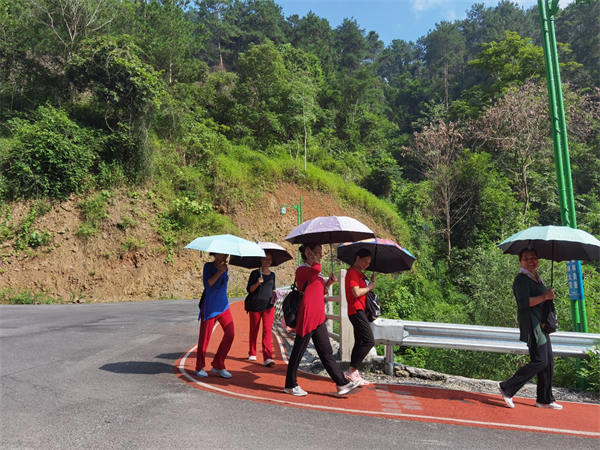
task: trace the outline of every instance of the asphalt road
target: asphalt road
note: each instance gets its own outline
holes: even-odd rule
[[[197,302],[186,300],[99,304],[64,305],[0,306],[0,449],[164,449],[178,448],[278,450],[289,448],[308,449],[422,449],[437,448],[484,449],[598,449],[598,440],[567,436],[373,418],[299,409],[240,400],[194,389],[178,380],[172,369],[173,362],[197,342]]]

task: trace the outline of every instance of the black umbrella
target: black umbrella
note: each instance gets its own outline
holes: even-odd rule
[[[368,249],[372,257],[372,262],[366,270],[382,273],[391,273],[410,270],[416,258],[407,250],[391,240],[385,239],[372,238],[356,242],[341,244],[337,250],[337,258],[342,261],[353,266],[356,252],[361,249]]]
[[[258,246],[266,252],[271,253],[273,259],[271,267],[275,267],[294,258],[282,247],[276,243],[268,242],[257,242]],[[247,257],[231,256],[229,264],[231,265],[249,268],[257,268],[261,267],[261,257]]]

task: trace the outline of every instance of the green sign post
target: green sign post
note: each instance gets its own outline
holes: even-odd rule
[[[286,207],[290,207],[294,209],[297,213],[297,223],[298,227],[302,222],[303,224],[303,198],[301,195],[299,204],[289,205],[282,205],[280,209],[280,213],[283,215],[287,214],[286,213]],[[299,251],[298,254],[298,265],[300,264],[301,256]]]

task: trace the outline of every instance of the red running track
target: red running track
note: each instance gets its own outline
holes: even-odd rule
[[[561,434],[595,438],[600,438],[600,405],[566,402],[561,402],[564,408],[560,411],[534,408],[535,399],[514,398],[515,408],[509,410],[500,396],[444,389],[385,384],[372,384],[355,390],[345,397],[338,397],[335,392],[335,384],[328,378],[300,372],[298,377],[299,385],[309,393],[304,397],[295,397],[283,392],[288,357],[282,358],[280,345],[274,340],[275,366],[263,367],[259,343],[258,361],[252,362],[247,361],[248,343],[248,318],[243,308],[243,301],[230,304],[236,330],[236,336],[227,360],[227,369],[232,375],[232,379],[224,379],[213,373],[207,366],[208,378],[195,377],[196,347],[191,348],[175,363],[174,372],[180,380],[197,389],[246,400],[299,408],[401,420],[408,420],[490,428]],[[207,365],[211,361],[221,339],[222,332],[219,325],[213,335],[207,354]]]

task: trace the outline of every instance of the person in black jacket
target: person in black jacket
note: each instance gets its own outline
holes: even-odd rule
[[[250,274],[247,286],[248,295],[245,301],[245,310],[248,312],[250,325],[249,340],[249,352],[248,361],[257,361],[257,339],[261,320],[263,326],[262,335],[263,365],[268,366],[274,365],[272,342],[272,329],[275,312],[272,301],[275,290],[275,274],[269,270],[273,260],[271,252],[265,251],[266,256],[261,259],[261,267]]]
[[[524,249],[519,255],[521,267],[520,271],[513,283],[513,291],[518,307],[517,315],[520,332],[520,340],[527,343],[529,351],[531,362],[523,366],[508,380],[498,384],[500,392],[509,408],[514,408],[512,397],[530,380],[537,374],[537,398],[535,407],[560,410],[562,406],[556,403],[552,391],[553,369],[553,354],[549,335],[545,333],[541,325],[542,320],[543,302],[556,298],[553,288],[548,288],[537,273],[537,269],[539,265],[538,256],[534,250]]]

